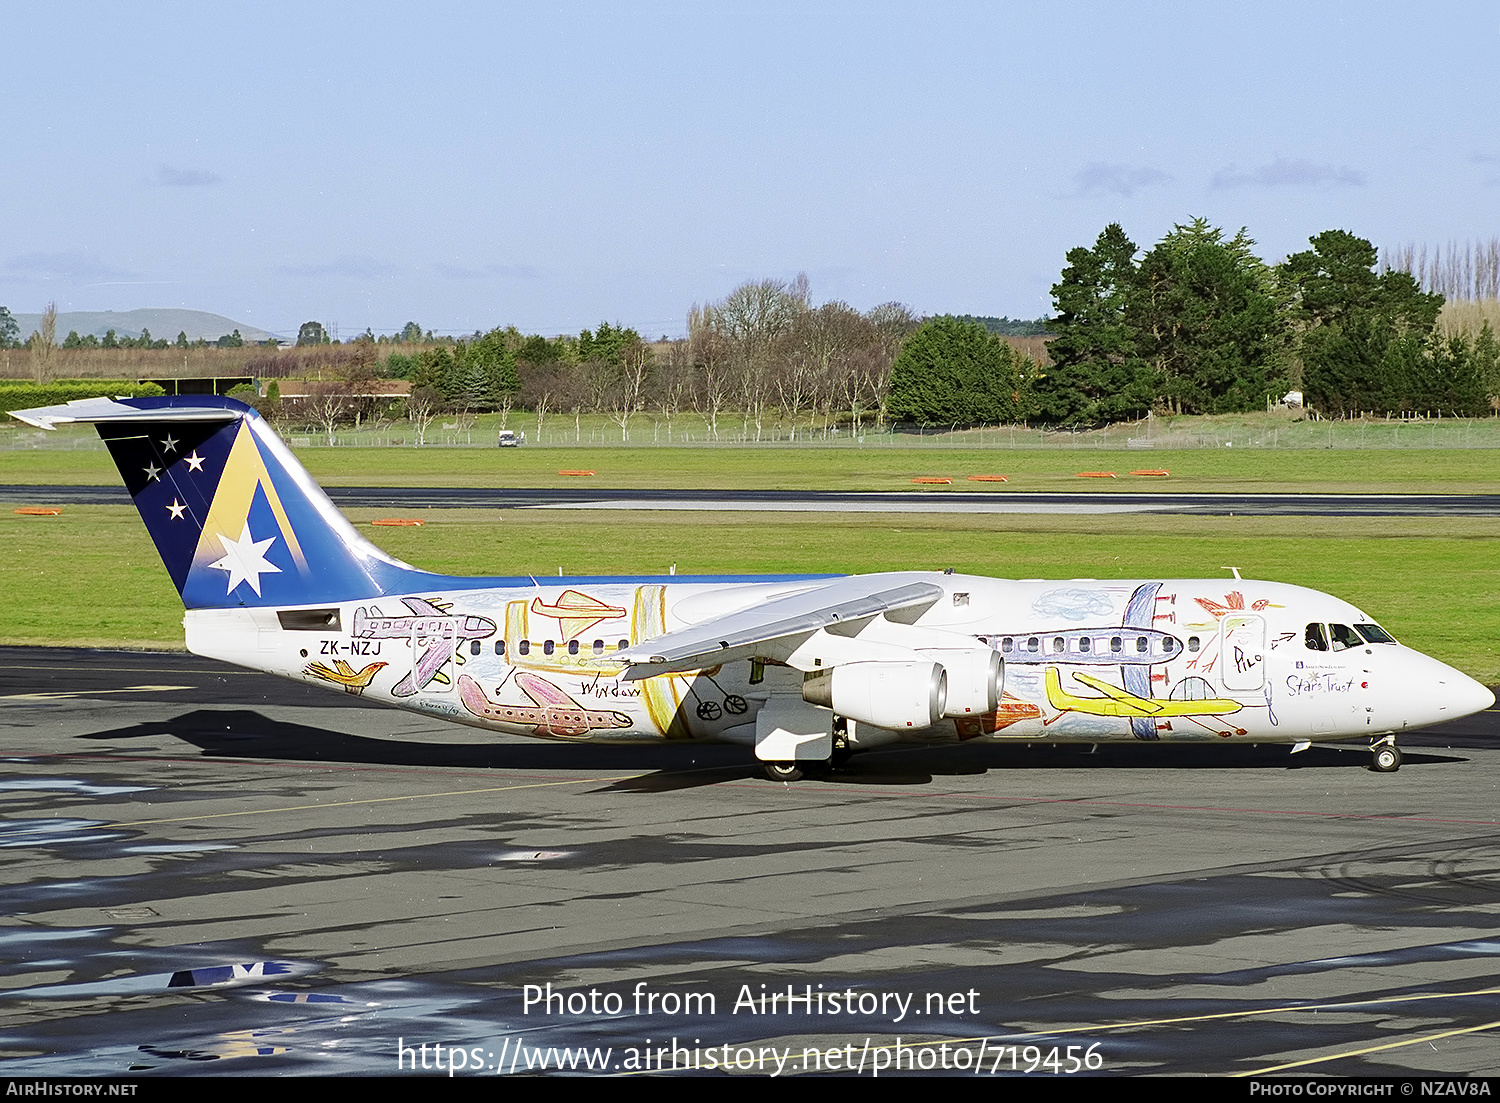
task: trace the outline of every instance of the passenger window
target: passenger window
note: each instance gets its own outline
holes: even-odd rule
[[[592,650],[595,655],[603,654],[605,647],[604,641],[596,639],[592,645]]]
[[[1087,654],[1091,651],[1091,641],[1088,637],[1079,638],[1079,649],[1080,653]]]
[[[554,641],[549,639],[543,643],[543,653],[548,656],[553,655],[555,646]]]
[[[1178,649],[1178,642],[1174,637],[1166,636],[1162,641],[1163,653],[1169,655],[1174,654]]]
[[[494,650],[496,655],[505,655],[506,647],[505,641],[502,639],[496,641],[494,645]]]
[[[1310,623],[1306,626],[1305,635],[1305,645],[1308,650],[1317,651],[1328,651],[1327,637],[1324,626],[1320,623]]]
[[[577,655],[579,651],[579,643],[576,639],[568,641],[568,653],[571,655]]]
[[[1027,650],[1033,653],[1039,652],[1039,641],[1037,637],[1032,637],[1028,639],[1027,646]]]
[[[1148,639],[1142,636],[1137,638],[1136,643],[1136,651],[1140,654],[1145,654],[1148,650]]]
[[[520,655],[525,656],[529,654],[530,648],[530,641],[524,639],[519,642],[518,649]]]
[[[1110,643],[1110,649],[1112,653],[1117,654],[1121,653],[1123,649],[1123,640],[1119,637],[1112,637]]]
[[[1355,629],[1369,642],[1375,644],[1393,644],[1397,642],[1392,637],[1377,625],[1367,623],[1354,625]]]
[[[1341,624],[1329,624],[1332,640],[1332,650],[1338,651],[1354,647],[1362,646],[1364,642],[1361,636],[1351,628]]]
[[[1191,653],[1197,653],[1201,647],[1200,638],[1196,636],[1190,636],[1188,642],[1188,651]]]
[[[1014,640],[1010,637],[1006,637],[1002,640],[1001,649],[1003,653],[1009,653],[1013,650]]]
[[[621,639],[618,644],[618,649],[623,650],[629,648],[629,640]]]
[[[1063,637],[1059,636],[1054,638],[1053,643],[1053,652],[1057,654],[1063,654],[1066,650],[1066,643]]]
[[[473,640],[470,644],[470,651],[471,655],[476,656],[480,655],[482,650],[482,643],[478,640]]]

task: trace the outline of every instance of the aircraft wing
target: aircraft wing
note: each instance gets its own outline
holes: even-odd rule
[[[945,593],[942,586],[900,574],[840,577],[798,592],[637,643],[614,656],[634,667],[626,676],[632,679],[670,672],[703,668],[735,660],[759,657],[777,658],[781,652],[789,652],[817,631],[864,620],[886,612],[929,607]]]

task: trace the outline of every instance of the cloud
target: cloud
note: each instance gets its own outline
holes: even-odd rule
[[[58,252],[34,252],[14,257],[5,263],[2,271],[11,282],[32,283],[63,281],[83,283],[114,281],[131,281],[139,279],[139,273],[113,267],[100,261],[90,254],[76,251]]]
[[[158,187],[205,187],[217,185],[223,181],[222,177],[212,172],[201,170],[177,168],[162,163],[159,168],[153,182]]]
[[[1286,186],[1297,187],[1328,187],[1363,186],[1368,182],[1364,173],[1347,167],[1316,163],[1303,159],[1290,160],[1279,157],[1269,164],[1244,171],[1232,164],[1218,171],[1211,180],[1211,186],[1216,189],[1243,187],[1270,188]]]
[[[1129,197],[1138,189],[1169,182],[1172,177],[1156,169],[1103,162],[1093,162],[1086,165],[1073,176],[1080,192],[1085,194],[1103,192]]]
[[[370,280],[388,278],[397,274],[400,270],[397,266],[367,255],[345,255],[327,262],[301,265],[281,265],[279,271],[284,275],[319,278],[326,277],[336,277],[360,280]]]
[[[542,278],[542,272],[535,266],[491,264],[476,267],[442,263],[434,265],[434,270],[440,275],[449,279],[463,280],[504,279],[535,280]]]

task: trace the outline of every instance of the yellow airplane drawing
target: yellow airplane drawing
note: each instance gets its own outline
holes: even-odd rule
[[[572,639],[595,625],[607,620],[623,617],[626,613],[625,608],[608,605],[589,595],[575,589],[568,589],[561,594],[555,604],[547,605],[539,598],[533,600],[531,607],[532,614],[558,619],[565,639]]]
[[[1060,711],[1073,711],[1100,716],[1161,719],[1165,718],[1231,714],[1243,710],[1243,703],[1230,699],[1214,699],[1180,700],[1143,697],[1083,673],[1074,673],[1073,678],[1081,684],[1104,694],[1104,698],[1082,697],[1063,691],[1057,667],[1048,667],[1044,676],[1048,703]]]

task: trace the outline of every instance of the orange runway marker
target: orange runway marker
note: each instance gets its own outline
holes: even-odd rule
[[[559,476],[580,477],[594,476],[596,472],[592,470],[558,470]]]
[[[52,516],[59,515],[63,511],[57,507],[33,507],[22,507],[14,509],[13,512],[17,514],[35,516]]]
[[[420,526],[426,523],[422,520],[418,519],[396,518],[385,518],[373,520],[369,524],[380,526]]]
[[[911,479],[912,483],[919,484],[946,485],[952,483],[953,479],[945,477],[918,477]]]
[[[1129,472],[1130,475],[1135,476],[1165,477],[1170,475],[1170,471],[1163,469],[1143,469]]]
[[[1075,477],[1084,478],[1117,478],[1116,472],[1079,472]]]
[[[980,474],[967,476],[967,481],[988,482],[1008,482],[1008,477],[1001,475]]]

